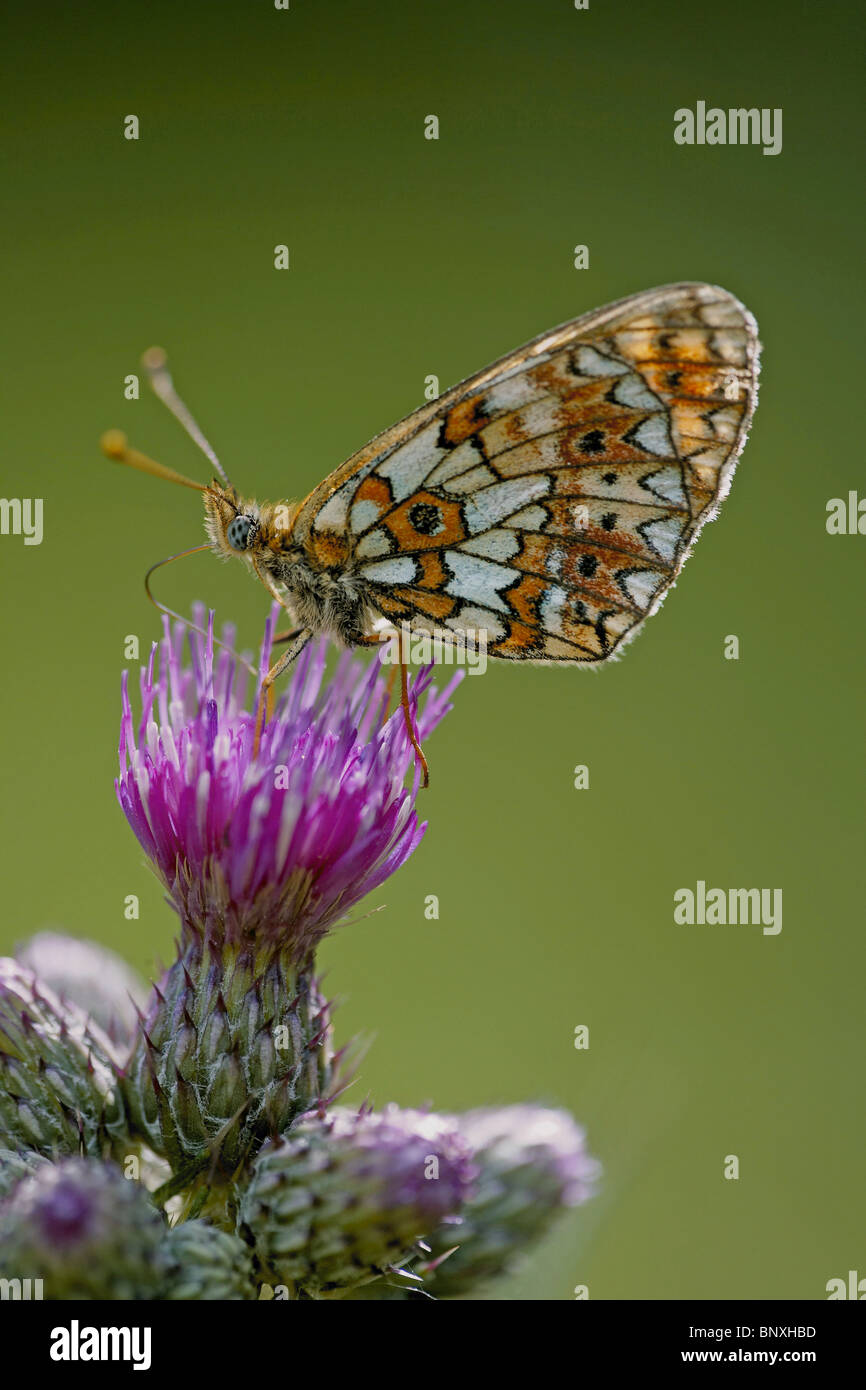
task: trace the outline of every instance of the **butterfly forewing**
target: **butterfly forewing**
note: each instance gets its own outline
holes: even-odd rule
[[[490,654],[515,660],[598,662],[610,657],[659,604],[679,572],[701,527],[725,495],[754,410],[758,357],[755,320],[739,302],[722,288],[684,283],[632,297],[542,335],[381,434],[315,490],[299,510],[294,537],[320,563],[336,543],[369,586],[371,601],[385,617],[423,630],[484,631]]]

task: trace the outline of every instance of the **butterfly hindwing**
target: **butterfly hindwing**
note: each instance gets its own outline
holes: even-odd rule
[[[754,410],[758,359],[757,327],[748,311],[724,289],[685,283],[638,295],[551,331],[423,407],[367,445],[313,492],[297,513],[295,540],[317,551],[338,539],[384,617],[424,629],[485,630],[490,654],[512,659],[593,662],[608,659],[657,607],[676,577],[700,529],[725,495]]]

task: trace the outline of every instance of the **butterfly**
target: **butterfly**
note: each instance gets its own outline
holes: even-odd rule
[[[154,388],[214,464],[222,480],[204,487],[133,450],[117,430],[102,438],[109,457],[203,492],[209,546],[221,557],[241,557],[294,620],[287,649],[264,678],[265,693],[313,635],[325,631],[347,646],[379,644],[383,629],[394,625],[441,636],[458,645],[470,634],[483,638],[489,655],[506,660],[583,665],[612,660],[655,611],[676,579],[703,525],[715,516],[729,488],[755,409],[760,349],[754,317],[730,292],[706,283],[681,283],[633,295],[545,333],[423,406],[378,436],[333,472],[300,503],[258,504],[239,495],[172,384],[161,350],[153,349],[144,358]],[[422,760],[410,718],[405,665],[402,669],[402,698],[409,734]]]

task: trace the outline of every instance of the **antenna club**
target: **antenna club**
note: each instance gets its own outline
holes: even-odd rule
[[[127,437],[122,430],[112,429],[103,434],[100,441],[101,449],[106,456],[113,461],[122,462],[126,459],[128,447]]]
[[[163,348],[156,346],[152,346],[143,353],[141,361],[144,368],[149,372],[154,372],[162,370],[165,366],[167,361],[167,354]]]

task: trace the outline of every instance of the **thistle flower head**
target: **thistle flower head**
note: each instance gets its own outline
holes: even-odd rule
[[[406,1257],[416,1239],[460,1212],[476,1173],[469,1151],[453,1119],[391,1106],[377,1114],[333,1108],[325,1117],[309,1116],[295,1124],[285,1137],[262,1148],[252,1165],[252,1174],[239,1206],[240,1229],[254,1242],[261,1265],[281,1282],[292,1283],[313,1294],[360,1285]]]
[[[602,1168],[587,1150],[583,1131],[567,1112],[530,1104],[479,1109],[454,1117],[477,1165],[477,1180],[458,1226],[443,1226],[428,1239],[432,1257],[424,1286],[438,1298],[459,1296],[506,1272],[518,1257],[536,1242],[565,1208],[581,1205],[593,1196]],[[438,1260],[454,1247],[459,1248],[438,1264]]]
[[[220,652],[215,656],[211,613],[206,639],[182,623],[169,627],[141,677],[142,714],[136,724],[124,677],[118,797],[132,828],[157,869],[183,922],[182,938],[201,935],[220,946],[254,938],[307,960],[326,931],[354,904],[402,865],[416,848],[424,832],[415,808],[418,773],[410,790],[403,785],[413,754],[400,709],[387,718],[388,695],[376,661],[366,670],[346,652],[329,681],[325,681],[326,641],[313,641],[299,657],[254,758],[255,700],[246,703],[247,675],[230,651],[235,630],[224,627]],[[451,688],[437,693],[428,667],[413,682],[409,699],[422,740],[448,711]],[[259,686],[269,663],[277,606],[267,622],[260,660]],[[194,616],[202,627],[203,609]]]
[[[0,1207],[0,1269],[5,1277],[43,1279],[44,1297],[50,1300],[153,1298],[159,1283],[158,1261],[165,1232],[164,1222],[139,1183],[125,1179],[118,1167],[92,1159],[69,1158],[56,1163],[47,1163],[20,1181]]]

